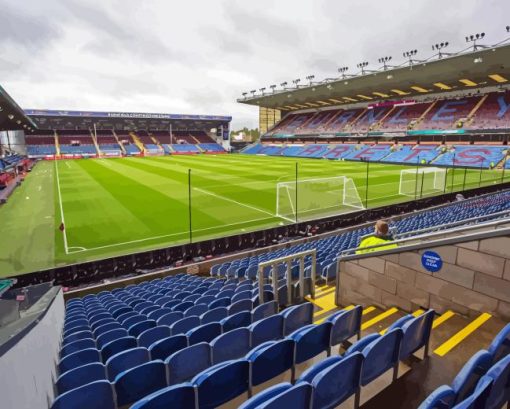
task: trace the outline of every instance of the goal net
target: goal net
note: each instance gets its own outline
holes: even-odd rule
[[[443,191],[445,186],[446,180],[447,170],[443,168],[429,167],[424,167],[422,168],[401,170],[400,177],[399,194],[407,196],[417,196],[431,194]]]
[[[289,182],[283,182],[277,183],[276,206],[276,216],[292,221],[296,220],[296,214],[305,218],[317,217],[326,214],[337,214],[350,211],[364,209],[364,207],[355,184],[352,179],[344,176],[338,177],[307,179]]]

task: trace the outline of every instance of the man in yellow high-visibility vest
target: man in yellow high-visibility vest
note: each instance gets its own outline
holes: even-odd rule
[[[397,244],[393,243],[375,248],[365,249],[364,248],[383,244],[387,242],[391,242],[394,240],[392,236],[389,232],[389,226],[387,222],[383,220],[380,220],[376,222],[374,234],[369,236],[362,238],[361,242],[356,251],[356,254],[363,254],[371,252],[391,249],[397,247]]]

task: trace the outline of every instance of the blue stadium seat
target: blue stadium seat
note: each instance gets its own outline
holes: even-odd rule
[[[302,363],[320,354],[320,353],[328,351],[329,347],[331,330],[331,323],[327,322],[324,322],[318,325],[310,324],[298,329],[288,336],[288,338],[293,340],[296,344],[295,348],[295,364]]]
[[[276,301],[270,301],[257,306],[257,307],[252,310],[252,322],[255,322],[273,315],[277,313],[278,307]]]
[[[187,309],[184,313],[184,317],[194,316],[198,316],[199,317],[203,314],[209,310],[207,305],[203,304],[198,304],[200,305],[194,305]]]
[[[359,305],[350,310],[342,310],[329,316],[325,321],[332,324],[331,330],[330,347],[332,347],[341,344],[356,335],[358,340],[360,340],[362,311],[364,309]],[[332,353],[330,349],[329,354]]]
[[[101,357],[99,351],[95,348],[87,348],[70,354],[61,359],[59,363],[59,370],[61,374],[78,367],[87,364],[101,361]]]
[[[179,311],[184,313],[186,310],[194,306],[194,302],[192,301],[185,301],[187,302],[182,302],[172,307],[172,311]]]
[[[191,379],[197,374],[210,367],[212,363],[211,358],[211,348],[209,344],[205,342],[203,342],[182,349],[173,353],[164,360],[168,370],[168,384],[172,385],[187,381]]]
[[[173,311],[168,313],[161,316],[161,317],[157,319],[157,325],[160,326],[164,325],[166,326],[170,326],[176,322],[184,318],[184,314],[181,312]]]
[[[488,370],[486,375],[481,378],[479,384],[483,385],[487,380],[492,382],[490,389],[490,392],[485,403],[485,409],[500,409],[504,404],[508,404],[510,400],[510,355],[507,355],[496,363]],[[476,389],[480,388],[478,384]]]
[[[105,344],[101,349],[101,354],[103,362],[105,362],[111,357],[116,354],[125,350],[137,347],[137,341],[135,337],[129,336],[119,338],[111,341]]]
[[[293,340],[289,339],[285,339],[278,341],[269,341],[262,344],[253,349],[246,355],[246,359],[250,362],[251,376],[250,392],[254,387],[263,383],[289,370],[292,370],[291,378],[295,377],[293,373],[295,344]]]
[[[422,403],[417,409],[449,409],[453,407],[456,395],[452,388],[446,385],[442,385],[432,392]]]
[[[154,392],[167,386],[166,379],[166,370],[164,362],[160,360],[156,360],[147,362],[120,373],[116,378],[114,384],[117,400],[118,407],[133,403]]]
[[[153,344],[158,341],[162,339],[170,337],[171,333],[169,326],[158,326],[153,328],[150,328],[144,331],[137,337],[138,345],[142,347],[149,348]]]
[[[228,308],[228,313],[229,315],[233,315],[243,311],[251,311],[253,307],[253,304],[251,299],[243,299],[231,304]]]
[[[182,383],[178,385],[173,385],[159,390],[143,398],[139,401],[133,404],[129,409],[162,409],[166,408],[179,409],[196,409],[195,390],[191,383]]]
[[[184,333],[184,334],[188,332],[190,330],[200,325],[200,318],[195,316],[191,316],[193,317],[189,317],[181,319],[173,323],[170,327],[172,335],[176,335]]]
[[[89,330],[83,330],[85,331],[76,332],[64,338],[62,342],[63,345],[66,345],[72,342],[74,342],[78,340],[89,338],[93,338],[93,333]]]
[[[452,409],[490,409],[486,404],[492,389],[492,380],[488,377],[482,377],[477,386],[473,394],[468,397],[463,401],[455,405]]]
[[[248,327],[252,323],[251,318],[251,311],[242,311],[221,320],[220,323],[222,327],[222,332],[227,332],[237,328],[244,327]]]
[[[351,396],[356,394],[356,401],[359,402],[360,377],[363,363],[363,354],[356,352],[345,357],[333,364],[316,375],[311,382],[313,389],[312,397],[313,405],[312,409],[335,408]],[[358,402],[353,406],[358,407]]]
[[[228,311],[226,307],[222,306],[212,309],[209,308],[209,311],[205,313],[200,317],[200,321],[202,324],[206,324],[212,322],[219,322],[223,319],[228,316]]]
[[[252,348],[253,348],[267,341],[277,340],[282,338],[283,334],[284,318],[280,315],[274,315],[267,318],[258,321],[250,325],[249,329],[251,333],[251,344]]]
[[[251,300],[251,286],[249,287],[250,289],[249,290],[241,291],[237,293],[235,293],[232,297],[231,303],[233,304],[237,302],[237,301],[244,300],[248,299]]]
[[[213,310],[219,307],[227,307],[229,306],[231,302],[231,298],[229,297],[224,297],[222,298],[218,298],[214,301],[209,304],[209,309],[212,310]]]
[[[480,350],[472,356],[459,372],[451,384],[451,388],[454,393],[454,403],[458,403],[472,394],[477,384],[483,375],[485,375],[489,369],[492,363],[492,355],[488,352],[484,350]]]
[[[146,321],[146,317],[139,315],[137,315],[129,318],[122,322],[122,326],[129,331],[129,327],[130,328],[134,325],[141,322]]]
[[[241,405],[238,409],[254,409],[258,408],[263,404],[291,388],[293,385],[287,382],[283,382],[266,389],[256,395],[252,397]]]
[[[215,365],[195,376],[191,382],[197,389],[199,405],[201,409],[212,409],[230,401],[244,393],[248,390],[249,366],[247,360],[234,360],[225,362]]]
[[[57,389],[59,394],[62,394],[78,387],[80,387],[88,383],[100,380],[106,380],[106,367],[101,363],[96,362],[74,368],[66,372],[59,376],[56,382]]]
[[[269,398],[265,401],[261,401],[255,408],[262,409],[279,409],[283,408],[302,409],[309,409],[311,403],[312,389],[311,385],[303,382],[298,385],[293,386],[286,383],[280,384],[283,390],[283,385],[289,386],[287,388],[274,396]],[[248,408],[254,406],[247,406]]]
[[[169,356],[175,352],[179,350],[188,346],[188,339],[185,334],[180,334],[165,338],[155,342],[148,348],[152,359],[158,359],[165,360]]]
[[[88,338],[84,339],[69,343],[62,348],[60,354],[61,358],[62,358],[72,353],[74,353],[80,351],[84,349],[92,348],[96,348],[96,341],[95,341],[91,338]]]
[[[226,361],[240,358],[247,354],[250,349],[250,331],[246,328],[237,328],[224,333],[218,336],[210,342],[213,364],[215,364]]]
[[[98,349],[102,349],[106,344],[117,339],[129,336],[128,331],[122,328],[114,327],[114,329],[105,332],[100,334],[97,338],[96,340]]]
[[[212,323],[204,324],[194,328],[190,330],[186,333],[188,340],[189,345],[193,345],[202,342],[209,342],[211,341],[222,333],[222,328],[221,324],[217,322]]]
[[[498,361],[502,358],[510,353],[510,323],[508,323],[494,338],[489,347],[488,351],[492,356],[493,363]]]
[[[69,391],[59,396],[52,404],[51,409],[88,409],[92,408],[97,409],[115,409],[116,407],[113,389],[109,381],[102,380],[89,383],[81,387]]]
[[[435,313],[433,309],[428,311],[415,318],[408,321],[402,325],[403,335],[400,348],[399,359],[402,360],[409,358],[412,354],[422,348],[424,348],[424,357],[428,356],[428,349],[431,331]]]
[[[164,308],[160,307],[159,309],[152,312],[148,314],[148,318],[151,319],[156,320],[158,323],[159,318],[160,318],[168,313],[172,313],[171,309]]]
[[[289,335],[297,329],[302,327],[313,323],[313,304],[308,302],[303,304],[290,307],[280,313],[285,320],[284,333],[285,336]]]
[[[141,347],[137,347],[120,352],[114,355],[107,360],[105,365],[107,370],[108,377],[112,382],[118,374],[122,372],[146,362],[150,361],[150,356],[149,351],[145,348]]]
[[[91,324],[91,328],[94,334],[95,335],[97,336],[98,329],[100,331],[102,330],[100,328],[104,326],[109,324],[113,324],[118,325],[120,328],[121,326],[119,323],[116,319],[109,317],[111,318],[104,318],[97,321]]]
[[[129,335],[136,337],[148,329],[150,329],[156,327],[156,321],[152,320],[146,320],[135,324],[130,327],[129,327],[128,331]]]

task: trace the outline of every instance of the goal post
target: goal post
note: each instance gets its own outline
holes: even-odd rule
[[[277,183],[276,202],[276,216],[295,222],[297,212],[298,217],[302,216],[306,218],[318,217],[327,214],[338,214],[357,210],[361,210],[365,208],[359,194],[353,179],[343,176],[337,177],[306,179],[295,181],[281,182]]]
[[[434,167],[420,167],[415,169],[407,169],[401,170],[399,188],[399,194],[406,196],[416,196],[419,194],[431,194],[443,191],[446,183],[447,169]]]

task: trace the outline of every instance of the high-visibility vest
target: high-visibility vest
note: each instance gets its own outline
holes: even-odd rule
[[[356,254],[362,254],[377,251],[392,249],[398,247],[396,243],[391,243],[391,240],[387,239],[374,235],[363,238],[361,242],[357,251],[356,249]],[[391,244],[383,246],[378,247],[364,250],[363,248],[374,246],[386,243],[387,242]]]

